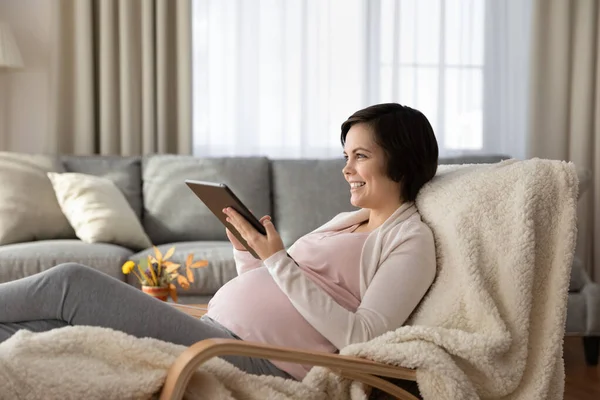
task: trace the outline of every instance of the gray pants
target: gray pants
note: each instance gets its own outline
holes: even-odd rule
[[[0,343],[22,328],[36,332],[45,331],[69,325],[85,325],[112,328],[140,338],[149,337],[186,346],[207,338],[239,338],[215,321],[209,318],[198,319],[178,310],[166,303],[153,298],[137,289],[119,280],[86,266],[73,263],[59,265],[41,273],[18,280],[0,284]],[[221,357],[248,373],[259,375],[271,375],[294,379],[290,375],[276,367],[268,360],[237,356]]]

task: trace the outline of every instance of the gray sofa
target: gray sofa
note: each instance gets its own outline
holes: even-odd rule
[[[258,216],[270,214],[285,244],[289,247],[296,239],[325,222],[340,212],[354,209],[349,202],[348,186],[342,177],[343,159],[319,160],[272,160],[262,157],[232,158],[201,158],[173,155],[154,155],[142,157],[81,156],[61,156],[60,162],[66,172],[76,172],[109,177],[122,192],[140,220],[151,241],[163,252],[173,245],[177,248],[172,260],[180,263],[188,253],[193,252],[196,258],[209,260],[209,267],[195,270],[195,282],[188,291],[179,290],[181,303],[206,303],[223,284],[236,276],[231,246],[226,238],[223,226],[193,194],[183,182],[188,179],[226,182],[232,189]],[[123,275],[120,266],[129,259],[137,261],[152,249],[146,249],[139,252],[114,244],[104,243],[87,244],[73,237],[0,245],[0,282],[10,281],[40,272],[60,263],[74,261],[90,266],[133,285],[137,285],[135,278]],[[569,297],[566,327],[567,334],[583,336],[587,362],[595,365],[598,360],[598,343],[600,335],[600,286],[590,281],[577,260],[573,267]],[[440,159],[440,164],[496,162],[507,157],[497,156],[482,156]]]

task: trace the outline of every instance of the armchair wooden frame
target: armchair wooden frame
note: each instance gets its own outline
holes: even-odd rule
[[[307,351],[286,347],[229,339],[206,339],[192,345],[179,356],[169,370],[159,400],[181,400],[194,371],[203,363],[216,356],[231,355],[245,356],[290,362],[294,362],[307,365],[316,365],[326,367],[343,377],[362,382],[370,386],[375,387],[401,400],[418,400],[417,398],[403,389],[381,378],[385,377],[416,381],[416,370],[384,364],[356,357],[321,352]]]

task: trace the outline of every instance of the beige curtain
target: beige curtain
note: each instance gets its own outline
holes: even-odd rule
[[[534,25],[532,51],[531,86],[529,156],[573,161],[578,167],[592,171],[591,181],[579,201],[579,230],[577,255],[581,257],[593,279],[600,282],[600,2],[596,0],[534,0]]]
[[[61,0],[56,2],[54,15],[57,26],[53,64],[52,103],[51,107],[49,153],[133,155],[155,153],[191,153],[192,130],[191,105],[191,0]]]

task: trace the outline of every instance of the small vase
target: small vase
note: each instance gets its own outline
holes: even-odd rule
[[[146,286],[142,286],[142,291],[157,299],[164,301],[167,301],[169,294],[169,287],[164,287]]]

